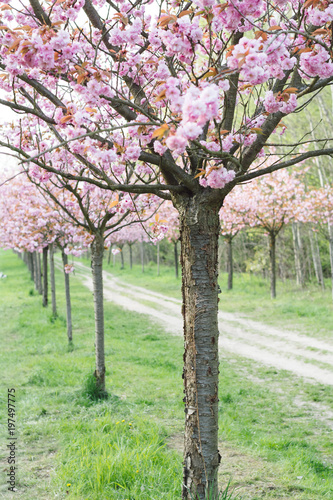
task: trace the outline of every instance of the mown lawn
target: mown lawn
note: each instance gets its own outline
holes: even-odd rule
[[[5,471],[2,466],[0,496],[25,500],[45,499],[110,500],[173,500],[180,497],[182,459],[180,453],[183,423],[182,362],[182,340],[165,333],[147,317],[122,311],[109,303],[105,304],[106,326],[106,351],[108,399],[96,403],[89,396],[89,380],[94,369],[94,332],[92,295],[75,276],[71,276],[74,334],[74,348],[67,348],[63,277],[57,272],[58,319],[52,318],[50,309],[42,309],[41,298],[36,293],[24,263],[14,253],[0,251],[0,271],[8,275],[0,283],[1,345],[0,361],[3,375],[1,388],[2,418],[6,418],[7,387],[15,387],[17,396],[17,424],[18,492],[11,494],[6,489]],[[220,444],[222,459],[220,483],[226,485],[230,477],[244,500],[276,499],[316,500],[333,498],[333,451],[332,426],[320,419],[320,413],[311,410],[314,404],[333,410],[333,397],[331,388],[303,382],[289,374],[257,366],[249,361],[231,355],[221,359],[220,428]],[[6,459],[7,429],[3,426],[1,440],[1,458]],[[159,285],[159,291],[172,294],[171,275],[165,279],[166,286]],[[147,275],[138,285],[150,284],[154,290],[159,284]]]

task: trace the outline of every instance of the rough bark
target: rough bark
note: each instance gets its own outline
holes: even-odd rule
[[[228,237],[226,238],[227,246],[227,264],[228,280],[228,284],[227,288],[228,290],[232,290],[233,286],[233,256],[232,241],[232,237]]]
[[[269,234],[270,266],[270,279],[271,297],[272,299],[276,298],[276,235],[273,231]]]
[[[295,265],[296,275],[296,282],[298,286],[304,287],[305,283],[304,273],[304,269],[302,264],[303,260],[303,248],[300,233],[300,228],[299,223],[293,222],[292,223],[293,244],[294,250]]]
[[[53,245],[52,243],[49,247],[49,251],[50,269],[51,292],[52,302],[52,311],[53,317],[57,317],[56,296],[55,273],[54,258],[54,250]]]
[[[65,286],[66,304],[66,308],[67,328],[67,332],[68,342],[72,344],[72,323],[71,306],[70,287],[69,278],[69,274],[65,272],[65,266],[68,265],[68,258],[67,253],[66,255],[63,249],[62,251],[62,258],[64,269]]]
[[[47,307],[48,303],[48,246],[43,248],[43,307]]]
[[[93,284],[94,301],[95,321],[95,349],[96,367],[95,371],[96,383],[99,389],[103,392],[105,392],[105,363],[104,340],[104,317],[103,294],[103,264],[104,242],[104,237],[97,232],[91,245],[91,261]]]
[[[175,270],[175,275],[178,280],[179,274],[178,255],[178,243],[177,239],[174,243],[174,252]]]
[[[218,348],[218,324],[217,320],[218,304],[218,266],[219,204],[215,207],[205,203],[206,199],[203,195],[200,200],[195,200],[197,195],[177,205],[180,215],[182,283],[184,326],[184,369],[183,374],[185,399],[185,432],[184,455],[183,500],[211,498],[216,500],[218,491],[217,474],[220,459],[218,448],[218,377],[219,371]]]
[[[318,242],[317,235],[313,230],[312,228],[309,228],[309,236],[312,258],[317,282],[324,291],[324,287],[325,289],[324,280],[322,266],[321,262]]]

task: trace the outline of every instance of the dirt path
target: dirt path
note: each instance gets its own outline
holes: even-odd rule
[[[289,371],[298,376],[327,385],[333,386],[333,342],[325,341],[299,334],[295,332],[283,330],[251,320],[243,316],[237,316],[231,313],[219,312],[220,346],[221,351],[228,351],[256,361],[261,364]],[[104,282],[105,298],[126,309],[139,313],[146,314],[153,318],[172,334],[182,335],[181,301],[134,285],[129,285],[104,270]],[[76,262],[75,266],[77,274],[82,278],[85,285],[92,291],[92,281],[89,268],[82,263]]]

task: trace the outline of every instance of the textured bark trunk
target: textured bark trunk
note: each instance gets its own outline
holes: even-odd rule
[[[66,306],[67,330],[67,333],[68,341],[71,345],[72,341],[72,323],[71,306],[70,287],[69,278],[69,274],[64,271],[65,284]],[[68,263],[68,258],[67,253],[66,255],[63,249],[62,251],[62,259],[64,268],[65,270],[65,267]]]
[[[231,237],[227,238],[226,237],[227,247],[227,261],[228,281],[228,290],[232,290],[233,286],[233,259],[232,242],[232,238]]]
[[[276,298],[276,236],[274,233],[270,233],[269,237],[270,253],[270,278],[271,294],[271,298]]]
[[[328,225],[329,242],[330,260],[331,274],[332,292],[332,301],[333,299],[333,226],[329,224]]]
[[[160,245],[158,241],[157,246],[157,276],[161,275],[160,274]]]
[[[43,307],[47,307],[48,303],[48,246],[43,248]]]
[[[175,241],[174,244],[174,251],[175,269],[175,275],[178,280],[179,274],[178,257],[178,241]]]
[[[131,243],[130,245],[129,243],[129,248],[130,264],[130,269],[132,269],[133,265],[132,247]]]
[[[42,269],[41,260],[41,256],[39,252],[37,252],[37,286],[38,292],[41,296],[43,294],[42,277]]]
[[[298,286],[304,287],[305,282],[304,275],[304,271],[302,263],[303,261],[303,252],[299,223],[293,222],[292,223],[293,244],[294,248],[295,265],[296,275],[296,282]]]
[[[49,247],[50,270],[51,291],[52,303],[52,311],[53,317],[57,317],[56,296],[55,273],[54,258],[54,250],[53,245],[52,243]]]
[[[211,208],[203,196],[199,201],[192,198],[177,205],[180,214],[182,285],[184,328],[184,358],[185,428],[183,492],[183,500],[211,498],[215,500],[218,496],[217,472],[220,461],[218,446],[218,377],[219,373],[218,344],[219,335],[217,318],[218,308],[218,263],[219,207]]]
[[[323,291],[325,287],[324,282],[324,280],[322,266],[320,256],[318,241],[316,233],[314,232],[312,228],[309,228],[309,236],[312,258],[317,282],[321,287]]]
[[[97,232],[91,245],[91,260],[93,283],[94,302],[95,320],[95,348],[96,366],[95,373],[96,381],[98,388],[105,393],[105,364],[104,341],[104,319],[103,296],[103,264],[104,242],[104,237]]]

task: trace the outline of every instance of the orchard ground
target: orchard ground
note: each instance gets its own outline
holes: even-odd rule
[[[181,455],[183,419],[182,386],[182,338],[163,330],[157,322],[144,315],[126,311],[106,301],[106,351],[108,400],[93,402],[89,388],[89,376],[94,370],[94,319],[91,292],[83,286],[81,273],[71,277],[74,333],[74,348],[67,349],[63,276],[57,272],[58,319],[52,318],[50,310],[42,309],[40,296],[36,295],[26,267],[13,253],[0,251],[0,271],[8,276],[0,281],[1,331],[1,362],[3,377],[1,400],[5,410],[7,387],[17,388],[18,472],[18,492],[13,495],[6,491],[4,467],[2,467],[0,497],[7,499],[98,499],[173,500],[179,497],[182,470]],[[220,409],[220,449],[222,457],[220,484],[224,487],[230,478],[244,500],[277,499],[315,500],[333,498],[333,386],[305,379],[285,370],[278,370],[225,351],[221,360]],[[313,289],[301,292],[280,283],[278,299],[274,303],[268,298],[268,284],[254,277],[235,277],[235,291],[226,292],[222,283],[221,307],[230,314],[239,310],[252,318],[283,329],[288,329],[329,344],[332,337],[333,314],[329,290],[323,294]],[[161,276],[156,278],[156,268],[148,267],[145,271],[109,268],[113,273],[129,284],[148,287],[152,290],[180,299],[180,280],[176,281],[171,270],[161,269]],[[6,428],[3,427],[1,458],[6,459]],[[330,370],[328,359],[317,363],[320,369]],[[314,347],[307,350],[310,354],[317,352]]]

